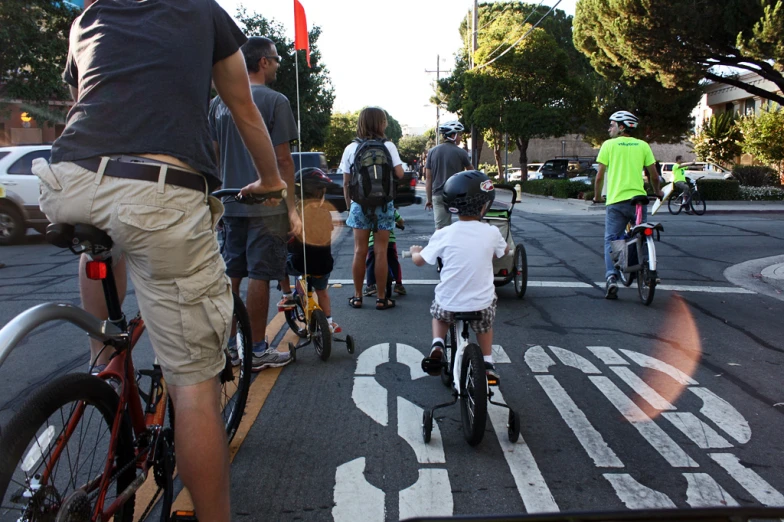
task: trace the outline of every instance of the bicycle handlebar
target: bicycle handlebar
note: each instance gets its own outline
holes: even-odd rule
[[[217,198],[228,197],[232,197],[234,202],[245,204],[252,204],[261,203],[270,199],[282,199],[286,197],[287,193],[286,189],[262,194],[251,194],[247,196],[241,196],[240,193],[241,189],[221,189],[210,194]],[[227,202],[232,202],[231,200]]]

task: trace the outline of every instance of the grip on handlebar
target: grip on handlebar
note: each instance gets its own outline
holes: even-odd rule
[[[411,258],[412,256],[411,252],[407,250],[403,250],[405,251],[402,251],[402,257],[405,258]]]

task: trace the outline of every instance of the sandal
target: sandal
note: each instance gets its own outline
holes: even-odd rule
[[[362,306],[362,297],[358,297],[355,296],[348,298],[349,304],[352,308],[361,308]]]
[[[395,301],[389,298],[382,299],[376,299],[376,310],[385,310],[390,308],[394,308],[396,304]]]

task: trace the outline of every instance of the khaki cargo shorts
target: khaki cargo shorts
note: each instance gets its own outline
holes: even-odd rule
[[[193,385],[214,378],[225,367],[224,351],[230,332],[233,310],[233,301],[230,284],[216,238],[215,227],[223,212],[223,207],[219,200],[199,191],[172,185],[104,176],[69,162],[50,164],[40,158],[33,162],[32,171],[41,181],[40,206],[52,223],[91,224],[107,232],[119,248],[124,252],[140,310],[166,381],[175,386]]]
[[[436,230],[444,228],[452,224],[452,213],[450,213],[444,204],[443,195],[433,195],[433,207],[435,226]]]

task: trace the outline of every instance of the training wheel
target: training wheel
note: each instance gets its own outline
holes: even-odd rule
[[[519,416],[510,408],[508,418],[508,438],[510,442],[515,443],[518,441],[520,434],[520,423]]]
[[[351,335],[347,335],[345,341],[348,353],[350,354],[354,354],[355,350],[355,346],[353,338]]]
[[[425,443],[429,443],[431,439],[432,425],[432,412],[429,410],[425,410],[423,413],[423,422],[422,429],[423,439]]]

